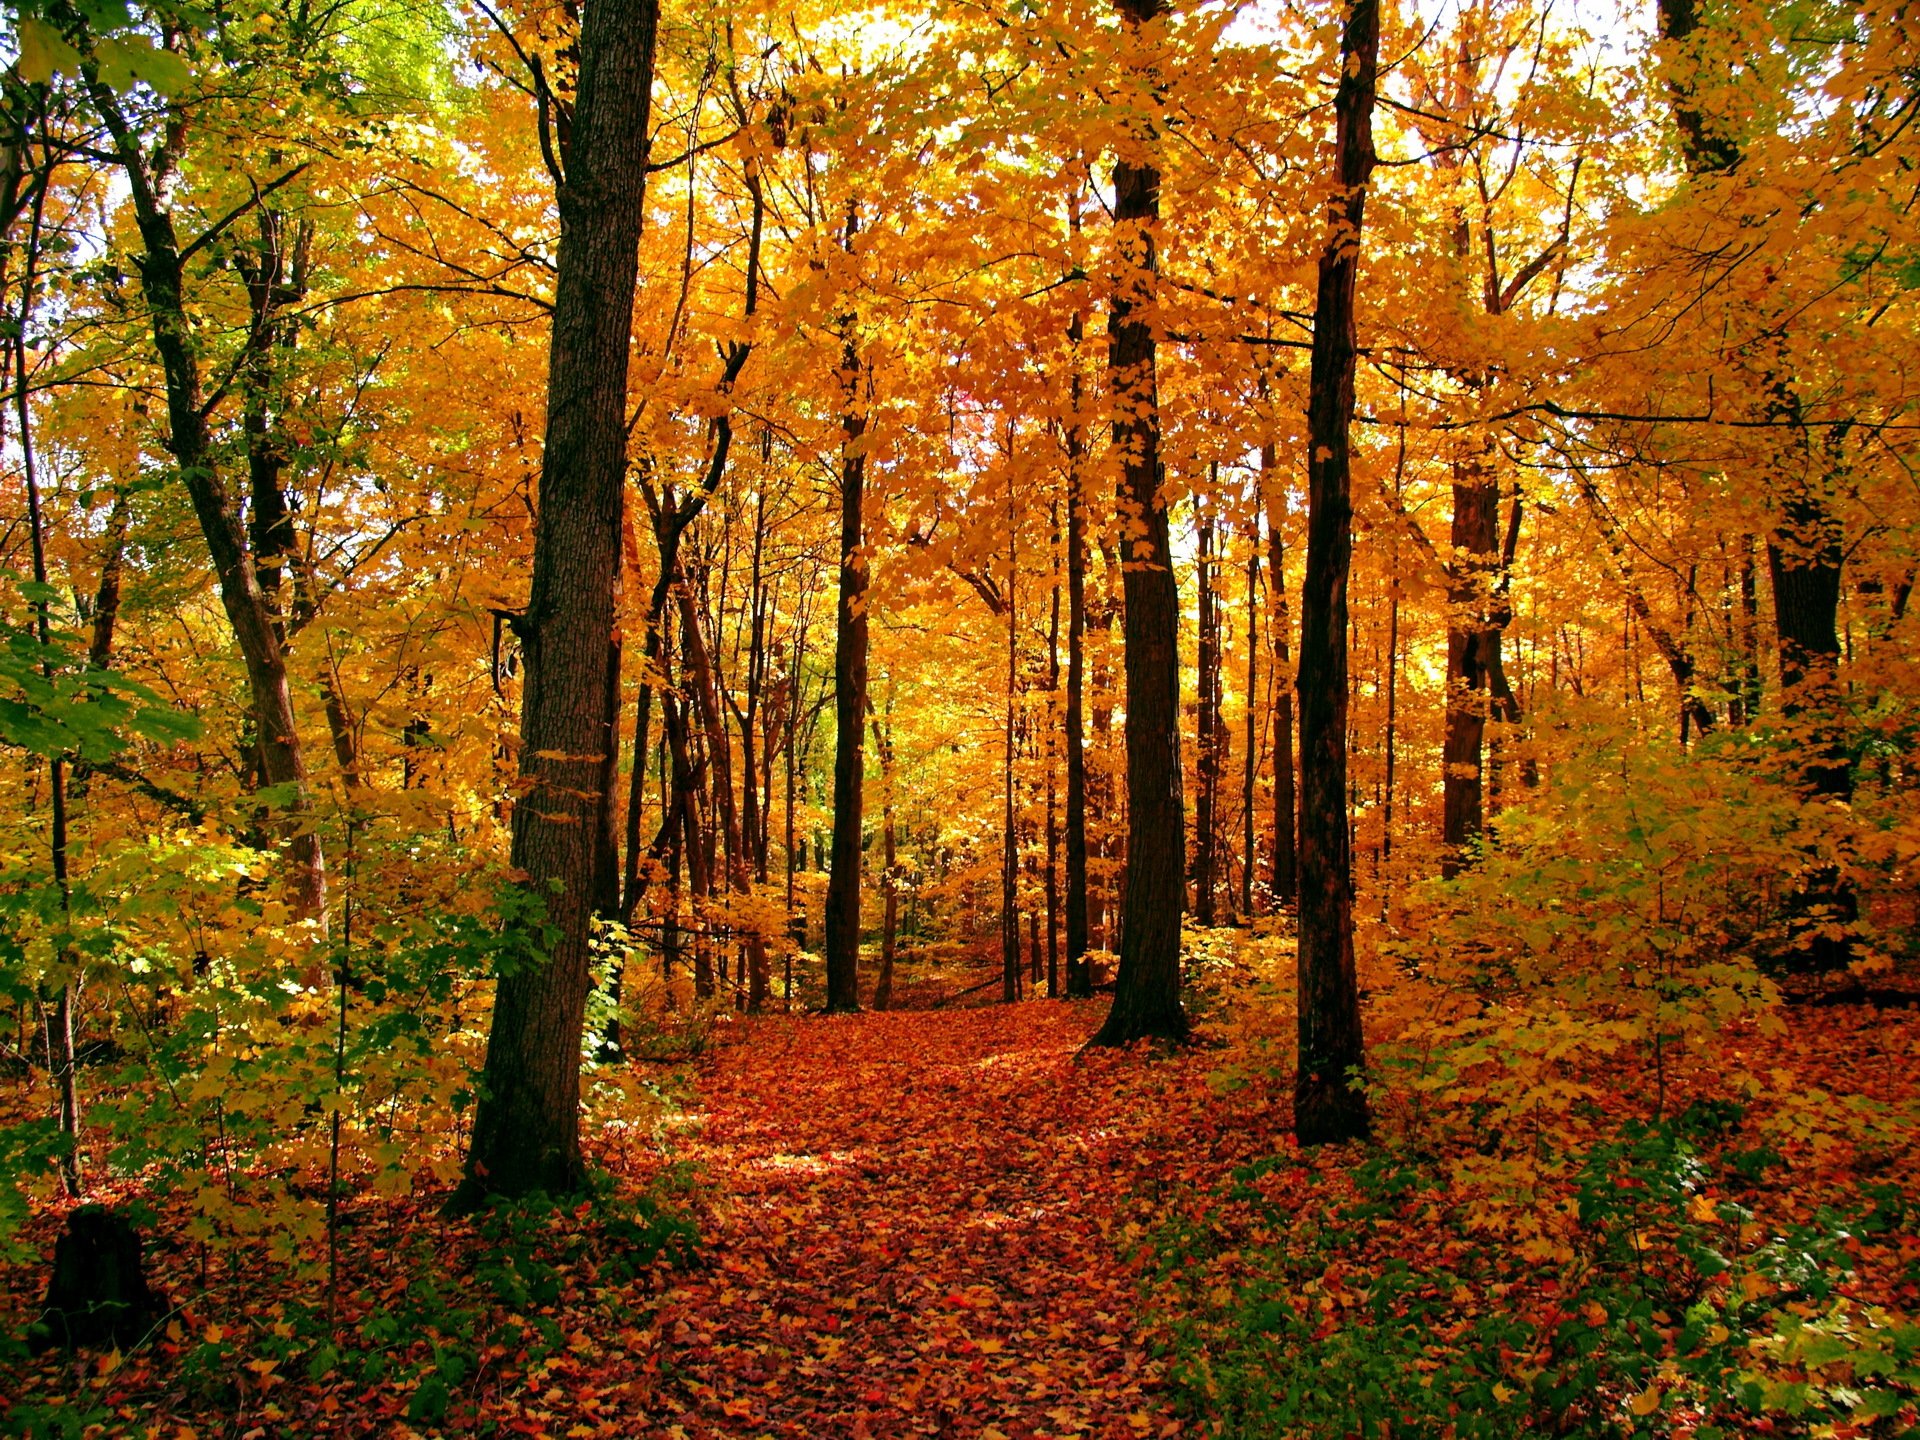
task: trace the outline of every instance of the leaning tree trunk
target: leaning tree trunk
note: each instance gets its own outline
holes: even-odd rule
[[[1144,121],[1127,141],[1114,167],[1114,224],[1123,266],[1110,304],[1109,361],[1114,408],[1113,443],[1123,465],[1117,505],[1127,538],[1123,567],[1128,837],[1119,967],[1113,1004],[1095,1042],[1119,1045],[1146,1036],[1183,1040],[1189,1029],[1180,994],[1181,919],[1185,908],[1185,826],[1179,729],[1179,601],[1162,480],[1154,334],[1143,310],[1151,306],[1156,290],[1160,173],[1151,155],[1155,127]],[[1133,31],[1163,13],[1162,0],[1114,0],[1124,23]]]
[[[531,593],[516,627],[525,656],[520,769],[524,789],[514,808],[511,858],[531,893],[545,899],[552,949],[545,962],[518,967],[499,979],[465,1178],[454,1206],[473,1205],[486,1193],[571,1192],[583,1179],[578,1130],[580,1052],[590,975],[589,924],[595,901],[609,673],[627,455],[627,373],[646,173],[648,121],[657,18],[657,0],[594,0],[586,8],[579,41],[579,77],[559,202],[562,232],[553,314],[546,428]]]
[[[307,768],[294,713],[283,648],[270,599],[263,588],[236,504],[229,494],[216,459],[186,291],[186,266],[162,185],[156,183],[156,159],[127,120],[114,93],[98,79],[88,61],[88,87],[124,173],[142,247],[139,270],[165,386],[168,420],[168,446],[198,521],[217,578],[221,601],[245,665],[259,745],[261,779],[279,798],[281,829],[291,862],[296,913],[324,928],[327,916],[327,880],[324,853],[314,821]],[[317,961],[309,963],[302,980],[318,985],[323,973]]]
[[[867,561],[863,524],[867,414],[861,390],[862,368],[852,315],[844,318],[840,554],[835,657],[835,707],[836,729],[830,869],[824,920],[827,981],[826,1009],[831,1013],[857,1012],[861,929],[861,883],[864,763],[863,735],[868,673]],[[850,249],[857,220],[849,204],[845,240]]]
[[[1355,0],[1342,30],[1340,78],[1335,97],[1335,197],[1329,208],[1329,235],[1319,263],[1308,411],[1309,510],[1306,567],[1302,588],[1298,695],[1302,773],[1298,979],[1298,1061],[1295,1089],[1295,1132],[1302,1146],[1364,1137],[1370,1128],[1365,1096],[1353,1077],[1365,1061],[1353,943],[1351,856],[1347,809],[1348,627],[1347,587],[1351,556],[1350,430],[1355,402],[1355,292],[1367,186],[1374,163],[1371,123],[1379,41],[1378,0]]]

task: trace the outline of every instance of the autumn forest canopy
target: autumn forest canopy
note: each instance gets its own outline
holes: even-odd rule
[[[0,65],[0,1414],[23,1435],[1484,1436],[1920,1435],[1920,941],[1920,619],[1920,11],[1898,0],[1085,0],[837,5],[809,0],[6,0]]]

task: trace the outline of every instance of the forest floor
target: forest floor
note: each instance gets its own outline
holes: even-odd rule
[[[307,1242],[305,1272],[242,1234],[209,1248],[179,1239],[191,1215],[175,1200],[149,1218],[148,1263],[174,1308],[151,1343],[124,1355],[46,1353],[0,1380],[0,1431],[50,1437],[161,1436],[171,1440],[470,1435],[860,1440],[929,1435],[994,1440],[1188,1434],[1175,1415],[1140,1284],[1149,1196],[1209,1190],[1233,1163],[1287,1145],[1285,1105],[1208,1088],[1218,1051],[1082,1051],[1102,1005],[1037,1001],[832,1017],[791,1015],[726,1021],[658,1140],[645,1119],[593,1126],[594,1157],[639,1211],[598,1203],[448,1224],[436,1218],[434,1187],[389,1199],[362,1192],[343,1208],[337,1313],[325,1314],[324,1239]],[[621,1214],[647,1217],[647,1195],[693,1214],[700,1238],[691,1261],[649,1263]],[[41,1262],[0,1266],[9,1332],[34,1317],[47,1271]],[[20,1238],[46,1257],[66,1206],[39,1212]],[[624,1075],[680,1089],[671,1069],[639,1065]]]
[[[681,1276],[665,1298],[659,1324],[669,1355],[659,1399],[688,1436],[1153,1436],[1180,1434],[1139,1320],[1138,1276],[1130,1262],[1140,1197],[1166,1186],[1208,1185],[1236,1158],[1274,1146],[1286,1118],[1248,1102],[1228,1107],[1206,1085],[1207,1051],[1162,1058],[1080,1049],[1100,1018],[1097,1005],[1033,1004],[754,1022],[700,1077],[700,1125],[685,1150],[717,1190],[704,1238],[712,1264]]]
[[[628,1087],[626,1118],[598,1108],[588,1131],[612,1191],[556,1209],[512,1206],[457,1224],[437,1218],[438,1183],[384,1198],[364,1188],[342,1207],[339,1285],[329,1310],[322,1234],[286,1244],[235,1219],[215,1246],[193,1242],[191,1198],[177,1192],[144,1218],[156,1283],[175,1303],[151,1342],[124,1355],[0,1352],[0,1432],[78,1440],[134,1434],[175,1440],[536,1435],[681,1440],[1055,1440],[1213,1434],[1175,1409],[1213,1408],[1231,1433],[1286,1434],[1447,1433],[1464,1413],[1487,1435],[1619,1432],[1623,1415],[1670,1417],[1674,1434],[1746,1433],[1757,1404],[1844,1416],[1864,1405],[1920,1425],[1919,1112],[1910,1098],[1920,1010],[1800,1006],[1771,1028],[1744,1021],[1669,1058],[1660,1128],[1644,1070],[1629,1053],[1585,1074],[1560,1148],[1467,1125],[1434,1147],[1409,1141],[1409,1116],[1382,1114],[1384,1144],[1301,1154],[1290,1140],[1285,1007],[1208,1021],[1202,1043],[1178,1052],[1083,1050],[1101,1006],[1037,1001],[838,1017],[728,1018],[694,1066],[680,1107],[631,1103],[650,1084],[677,1094],[682,1071],[641,1064],[599,1071]],[[22,1233],[30,1262],[0,1265],[0,1327],[16,1333],[34,1315],[65,1206],[46,1206]],[[1728,1074],[1767,1077],[1741,1107],[1725,1099]],[[1522,1159],[1533,1165],[1520,1208],[1506,1201]],[[131,1181],[101,1185],[99,1199],[138,1201]],[[1376,996],[1368,1023],[1385,1034],[1393,1022]],[[1883,1394],[1862,1399],[1856,1377],[1873,1371]]]

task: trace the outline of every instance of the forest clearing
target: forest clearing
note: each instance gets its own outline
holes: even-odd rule
[[[0,150],[0,1418],[22,1436],[1301,1437],[1920,1437],[1920,634],[1920,21],[1909,0],[1010,0],[846,5],[807,0],[2,0]]]

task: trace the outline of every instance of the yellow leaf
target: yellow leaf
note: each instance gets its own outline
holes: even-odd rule
[[[1646,1390],[1635,1396],[1630,1407],[1633,1413],[1638,1416],[1648,1416],[1659,1408],[1662,1400],[1662,1393],[1657,1386],[1649,1386]]]
[[[77,69],[79,58],[77,51],[51,25],[37,19],[21,19],[18,26],[18,72],[21,79],[31,83],[46,83],[56,71],[69,72]]]

